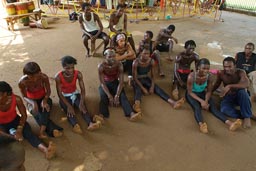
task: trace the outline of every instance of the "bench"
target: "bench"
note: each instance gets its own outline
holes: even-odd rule
[[[25,17],[29,17],[37,21],[37,20],[41,19],[41,15],[42,11],[37,11],[33,12],[24,14],[10,15],[7,16],[2,19],[5,19],[6,20],[8,28],[8,30],[10,30],[14,31],[14,24],[17,23],[17,20]]]

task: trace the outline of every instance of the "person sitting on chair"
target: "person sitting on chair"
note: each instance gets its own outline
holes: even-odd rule
[[[86,57],[90,57],[90,51],[93,52],[94,52],[95,48],[95,42],[97,38],[103,39],[104,41],[104,49],[106,48],[109,42],[109,38],[107,34],[103,32],[103,26],[101,21],[98,15],[93,12],[92,12],[90,3],[83,3],[82,6],[83,13],[79,16],[79,20],[80,26],[82,30],[83,34],[83,42],[86,49],[87,50]],[[91,39],[91,50],[88,46],[88,40]]]
[[[110,33],[111,42],[111,46],[113,46],[114,41],[113,39],[117,33],[125,33],[127,35],[128,39],[128,40],[134,51],[136,51],[135,46],[134,40],[133,39],[132,34],[127,31],[127,14],[125,12],[126,5],[124,4],[118,4],[117,9],[117,11],[113,12],[110,16],[109,27],[110,31],[109,35]]]

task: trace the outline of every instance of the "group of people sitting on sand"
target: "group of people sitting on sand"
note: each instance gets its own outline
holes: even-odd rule
[[[144,35],[144,39],[140,41],[136,51],[131,34],[127,32],[126,27],[127,18],[121,5],[118,7],[116,12],[112,13],[110,18],[111,42],[108,48],[109,37],[106,33],[102,32],[102,25],[99,18],[95,13],[91,12],[90,4],[84,2],[83,7],[84,12],[79,18],[83,32],[83,36],[84,44],[87,50],[87,56],[91,55],[88,46],[88,40],[94,41],[98,38],[102,38],[106,42],[103,53],[104,59],[102,63],[98,65],[98,72],[100,85],[99,90],[100,97],[99,104],[99,114],[95,115],[88,112],[85,102],[86,93],[83,78],[83,74],[75,68],[77,61],[73,56],[64,56],[61,60],[62,70],[55,75],[56,88],[59,99],[59,104],[65,113],[69,122],[72,126],[72,131],[82,135],[83,131],[76,118],[75,107],[79,109],[83,118],[88,125],[87,130],[91,131],[99,128],[104,124],[104,120],[110,116],[109,110],[108,106],[122,106],[124,113],[128,120],[133,122],[142,119],[143,108],[142,107],[142,95],[147,95],[155,93],[168,103],[175,109],[180,108],[184,103],[186,99],[192,108],[194,112],[195,119],[199,127],[200,132],[204,133],[208,133],[208,127],[202,116],[202,110],[207,110],[227,125],[230,131],[234,131],[241,127],[247,128],[251,128],[251,118],[254,119],[252,112],[250,94],[253,100],[255,100],[256,94],[256,70],[256,54],[253,52],[255,47],[253,43],[246,44],[244,52],[237,53],[236,57],[226,57],[223,61],[223,69],[213,74],[210,71],[210,61],[204,57],[200,59],[198,54],[195,52],[196,44],[194,40],[190,40],[186,41],[184,46],[185,50],[177,55],[175,59],[171,58],[173,42],[177,43],[177,39],[172,36],[175,26],[171,25],[160,31],[155,41],[152,41],[153,35],[152,31],[146,31]],[[51,94],[51,90],[48,76],[42,72],[40,66],[35,62],[27,62],[23,68],[23,75],[20,79],[18,84],[22,97],[14,94],[10,85],[4,81],[0,81],[0,137],[3,136],[20,141],[24,138],[28,140],[31,145],[37,148],[44,153],[47,159],[51,159],[55,155],[56,145],[52,142],[45,144],[43,140],[49,137],[61,137],[63,134],[63,128],[55,124],[50,118],[50,114],[52,106]],[[155,67],[157,67],[159,76],[164,76],[161,66],[160,51],[168,51],[170,60],[174,61],[173,85],[172,96],[169,95],[155,83]],[[134,88],[134,103],[130,104],[124,89],[124,72],[127,72],[128,78],[128,84]],[[27,115],[26,108],[33,116],[40,127],[39,136],[34,135],[27,121]],[[212,94],[218,87],[222,98],[220,106],[220,110],[216,107]],[[88,28],[94,28],[83,23],[97,21],[100,29],[96,31],[92,29],[88,32]],[[180,98],[179,88],[186,88],[185,98],[184,98]],[[113,26],[120,22],[120,17],[124,26],[121,30]],[[250,84],[249,77],[252,82],[254,92],[249,91]],[[191,64],[195,62],[195,69],[191,71]],[[17,107],[19,112],[15,112]],[[222,83],[223,87],[219,88]],[[239,111],[236,106],[240,107]],[[6,142],[14,142],[7,140]],[[78,82],[79,90],[77,88]]]

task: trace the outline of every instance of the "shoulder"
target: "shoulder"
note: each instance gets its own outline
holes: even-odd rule
[[[47,79],[48,81],[49,77],[44,73],[42,73],[40,74],[43,79]]]
[[[24,84],[28,78],[28,76],[27,75],[23,75],[19,80],[19,84]]]
[[[16,100],[16,102],[22,102],[23,104],[22,98],[20,96],[13,94]]]
[[[56,73],[55,76],[55,80],[59,80],[60,78],[60,74],[63,72],[61,71],[60,71]]]
[[[74,70],[77,72],[77,76],[78,78],[82,78],[83,77],[82,73],[78,70]]]

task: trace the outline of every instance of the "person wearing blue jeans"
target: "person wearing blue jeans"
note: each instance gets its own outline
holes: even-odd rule
[[[18,141],[23,141],[23,137],[29,141],[29,142],[32,146],[37,148],[44,153],[46,158],[50,159],[54,156],[56,151],[56,147],[53,142],[50,141],[48,147],[44,145],[40,139],[32,133],[31,127],[29,125],[26,121],[27,117],[26,109],[20,96],[13,94],[11,86],[6,82],[4,81],[0,81],[0,136],[7,136],[14,139]],[[21,115],[19,116],[16,111],[16,107]],[[16,130],[14,131],[10,131],[14,129]]]
[[[109,112],[108,105],[117,107],[121,104],[122,107],[124,111],[126,117],[128,117],[130,121],[135,121],[141,118],[141,113],[139,112],[135,113],[132,108],[127,98],[124,90],[123,89],[123,67],[121,63],[115,59],[116,53],[115,55],[115,50],[112,48],[106,48],[103,53],[105,60],[98,66],[98,70],[100,82],[99,92],[100,96],[100,101],[99,105],[100,113],[104,118],[108,118],[109,116]]]
[[[245,71],[240,69],[236,68],[236,62],[234,58],[230,57],[226,57],[223,61],[223,66],[224,70],[219,71],[217,75],[217,79],[214,85],[213,90],[214,91],[219,87],[222,82],[224,86],[224,87],[221,92],[220,96],[224,98],[223,99],[221,103],[221,111],[227,115],[228,116],[235,118],[239,118],[243,119],[243,127],[245,128],[249,128],[251,127],[251,123],[250,119],[252,116],[251,103],[249,98],[249,94],[247,93],[247,89],[249,86],[249,80],[247,76]],[[234,108],[238,106],[240,107],[240,111]]]
[[[141,101],[142,93],[146,95],[152,94],[154,93],[158,95],[164,100],[166,101],[176,109],[177,108],[181,106],[184,102],[184,98],[180,99],[181,100],[176,101],[170,98],[170,96],[162,90],[159,86],[154,83],[154,68],[153,70],[154,63],[153,59],[150,58],[150,50],[145,48],[144,48],[138,58],[134,60],[133,65],[133,76],[134,80],[133,84],[135,95],[135,102],[133,106],[133,108],[136,112],[140,112],[141,110],[140,105]],[[148,75],[150,73],[151,77]]]
[[[249,118],[252,116],[251,103],[249,95],[246,89],[240,89],[236,91],[236,92],[228,94],[225,96],[224,96],[222,101],[221,102],[221,111],[227,115],[228,116],[234,118],[241,118],[241,119],[245,118]],[[236,106],[240,106],[240,110],[236,109]]]
[[[188,75],[187,85],[186,98],[191,107],[192,107],[197,124],[198,123],[200,131],[203,133],[208,133],[208,127],[206,123],[204,121],[202,115],[202,109],[207,110],[209,110],[216,117],[224,123],[228,125],[229,126],[229,130],[234,131],[241,126],[241,121],[242,120],[238,119],[234,122],[231,121],[226,118],[225,114],[219,111],[215,106],[213,99],[211,98],[212,90],[212,85],[213,79],[210,73],[209,74],[210,64],[209,59],[203,58],[198,61],[198,62],[196,66],[196,71],[193,72]]]

